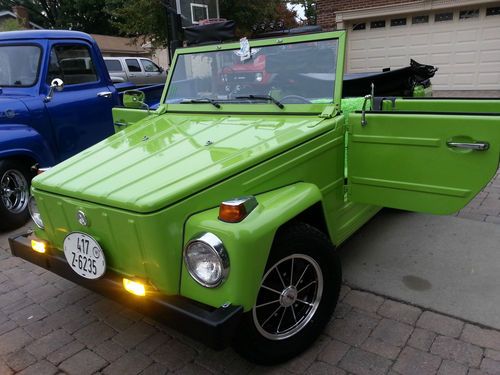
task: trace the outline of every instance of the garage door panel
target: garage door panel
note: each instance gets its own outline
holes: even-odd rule
[[[474,42],[478,39],[477,33],[477,29],[469,29],[471,30],[466,30],[457,32],[456,37],[456,41],[459,42]]]
[[[389,39],[388,40],[389,47],[391,47],[391,50],[396,48],[397,47],[403,47],[407,46],[407,38],[404,36],[399,36],[397,37],[393,37]]]
[[[485,40],[486,41],[499,41],[499,29],[500,29],[498,25],[493,25],[489,26],[483,27],[481,35],[481,39]],[[500,19],[499,18],[498,23],[500,23]]]
[[[480,63],[496,62],[500,67],[500,50],[496,50],[498,51],[481,51],[480,54]],[[499,47],[500,49],[500,44]]]
[[[454,51],[476,51],[478,48],[477,41],[473,42],[457,42],[452,46],[454,47]]]
[[[443,69],[451,74],[459,74],[463,73],[472,74],[476,72],[476,70],[477,64],[473,63],[456,62],[456,63]]]
[[[475,75],[470,73],[455,73],[453,76],[453,83],[459,85],[473,85],[475,80]]]
[[[409,45],[413,46],[414,47],[419,46],[423,46],[427,47],[430,41],[430,36],[426,34],[420,35],[411,35],[410,33],[409,38]]]
[[[389,60],[389,65],[391,68],[394,67],[398,67],[403,65],[408,64],[409,58],[406,56],[401,56],[399,57],[390,57]]]
[[[451,32],[440,31],[442,32],[434,33],[432,39],[432,42],[435,44],[447,44],[452,42],[453,40],[453,33]]]
[[[475,64],[477,60],[477,54],[474,52],[459,52],[455,53],[455,61],[459,61],[461,63],[473,63]]]
[[[494,61],[496,62],[483,63],[479,64],[481,65],[481,69],[480,72],[483,73],[499,73],[499,65],[498,61]]]
[[[500,83],[500,74],[498,73],[480,73],[478,79],[479,83],[481,84],[493,86],[498,86]]]
[[[439,66],[450,64],[451,60],[451,56],[452,57],[450,53],[435,53],[431,55],[429,63],[432,64]]]

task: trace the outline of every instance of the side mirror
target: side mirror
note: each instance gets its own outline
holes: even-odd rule
[[[123,97],[123,103],[124,107],[128,108],[141,109],[147,109],[149,112],[149,107],[145,102],[144,104],[145,98],[145,94],[143,91],[137,90],[128,90],[124,92]]]
[[[64,83],[62,79],[58,78],[54,78],[51,82],[51,84],[49,88],[49,92],[45,98],[45,100],[44,100],[46,103],[51,101],[54,95],[54,92],[57,91],[59,92],[63,90],[64,86]]]

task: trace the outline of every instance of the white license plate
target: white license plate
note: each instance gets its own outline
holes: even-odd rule
[[[66,236],[63,246],[66,259],[71,268],[79,275],[88,279],[96,279],[101,277],[105,273],[106,267],[106,263],[104,253],[97,241],[90,236],[86,234],[78,232],[73,232]]]

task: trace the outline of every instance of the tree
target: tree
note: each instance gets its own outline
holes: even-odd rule
[[[69,29],[92,33],[111,35],[118,33],[118,29],[113,25],[113,21],[106,12],[106,0],[0,0],[0,9],[10,9],[16,5],[23,5],[28,11],[31,21],[44,27],[54,29]]]
[[[17,19],[9,19],[0,23],[0,32],[5,31],[9,31],[22,30],[22,28]]]
[[[237,34],[240,36],[249,36],[254,33],[255,26],[266,24],[275,23],[279,21],[284,21],[284,27],[293,27],[295,22],[294,17],[289,15],[293,13],[287,9],[282,0],[269,0],[265,1],[245,0],[219,0],[221,16],[235,21],[237,26]]]
[[[139,39],[143,42],[148,41],[155,47],[164,47],[168,45],[167,7],[171,7],[169,0],[106,0],[106,9],[113,18],[112,25],[118,29],[121,34]]]
[[[316,25],[317,21],[316,2],[315,0],[289,0],[285,2],[293,6],[301,6],[304,11],[304,19],[301,19],[302,23],[306,24],[307,25]]]

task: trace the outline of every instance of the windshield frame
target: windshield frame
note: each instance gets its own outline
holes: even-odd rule
[[[38,48],[39,52],[36,75],[34,80],[31,85],[1,85],[0,83],[0,88],[31,88],[37,85],[40,77],[41,65],[42,60],[43,56],[43,50],[42,46],[36,43],[28,43],[22,42],[24,43],[0,43],[0,47],[26,47],[24,46],[34,47]]]
[[[221,108],[215,108],[211,103],[191,104],[187,103],[181,104],[166,103],[167,92],[168,92],[178,59],[180,55],[222,51],[229,50],[235,50],[241,48],[239,43],[216,44],[178,49],[176,51],[169,70],[164,90],[161,99],[160,106],[164,111],[173,112],[233,113],[244,113],[301,114],[318,115],[328,106],[335,106],[340,107],[345,59],[345,49],[346,31],[335,31],[333,32],[327,32],[286,37],[269,38],[265,39],[249,40],[251,48],[318,41],[338,39],[337,52],[337,64],[335,74],[335,81],[333,97],[333,103],[287,104],[282,110],[272,102],[259,101],[251,104],[234,103],[219,101]]]

